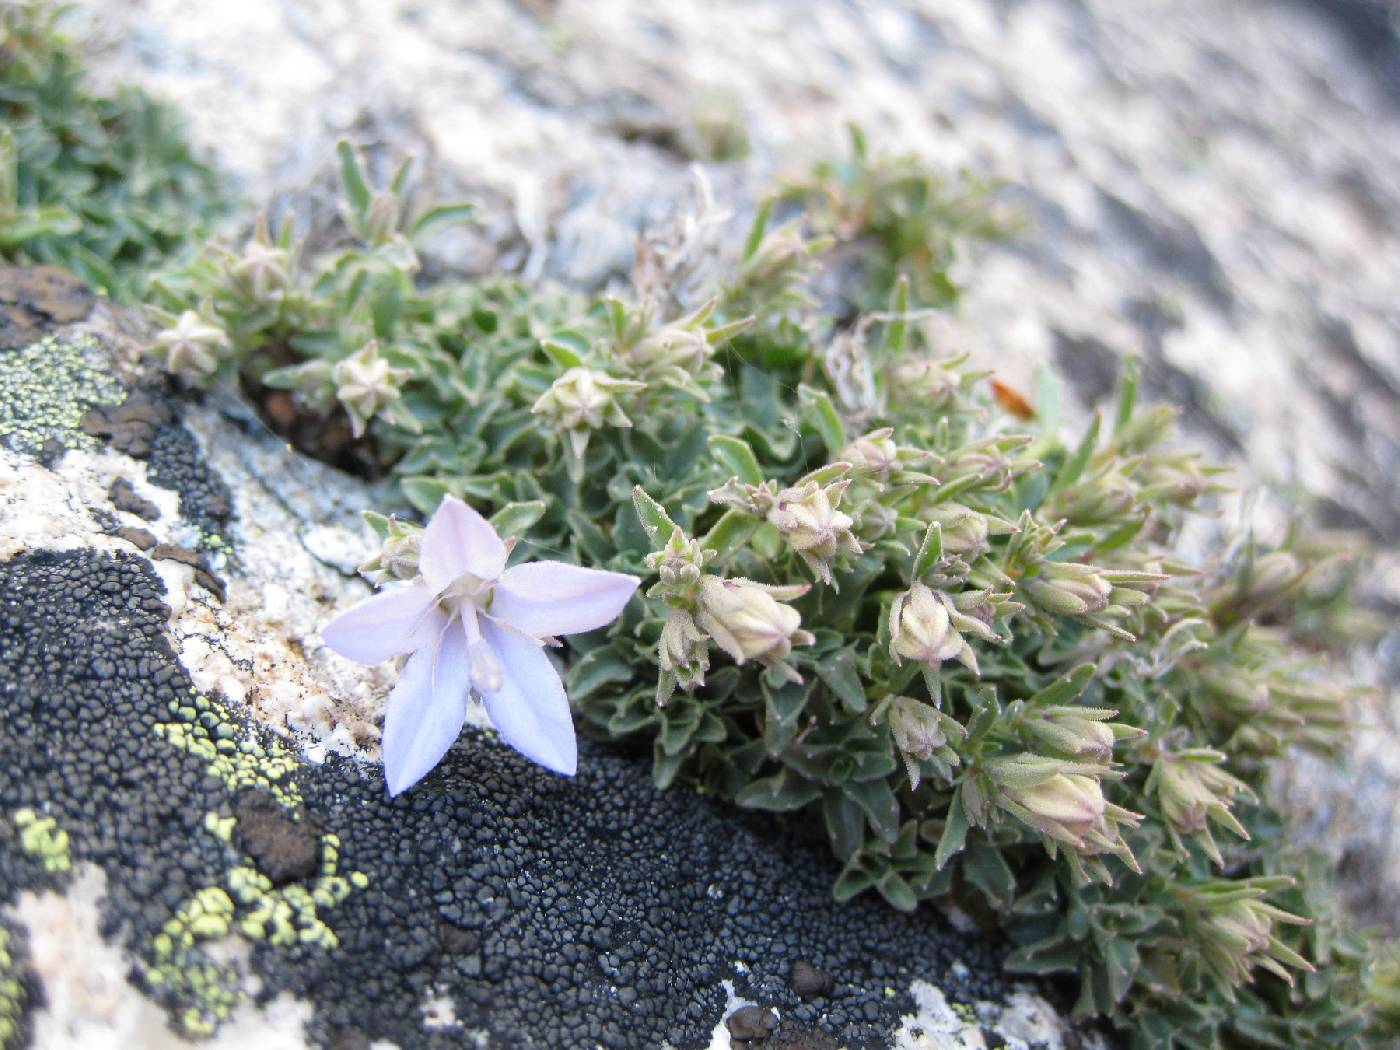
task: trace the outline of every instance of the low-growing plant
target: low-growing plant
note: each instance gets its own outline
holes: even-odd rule
[[[1076,976],[1079,1016],[1103,1015],[1132,1030],[1138,1047],[1382,1046],[1384,1017],[1367,997],[1393,996],[1393,964],[1363,980],[1366,946],[1338,926],[1325,877],[1288,860],[1268,784],[1269,763],[1296,747],[1334,756],[1345,749],[1352,709],[1368,697],[1271,621],[1281,599],[1336,564],[1241,543],[1201,563],[1183,554],[1182,526],[1222,489],[1220,471],[1174,445],[1172,410],[1140,405],[1134,367],[1124,370],[1115,408],[1066,442],[1049,401],[1014,412],[966,357],[946,355],[916,304],[948,298],[914,286],[932,273],[920,252],[885,249],[889,302],[843,326],[803,290],[833,239],[827,204],[773,229],[765,207],[731,253],[709,251],[690,222],[676,240],[643,246],[632,293],[590,300],[508,281],[418,286],[414,243],[432,224],[464,217],[463,206],[412,212],[403,174],[375,193],[352,149],[341,147],[349,245],[314,260],[264,222],[241,250],[220,249],[159,283],[170,326],[156,344],[172,369],[200,384],[238,378],[251,390],[288,390],[315,449],[389,475],[402,502],[428,515],[449,495],[478,507],[515,546],[512,561],[544,555],[646,579],[613,627],[569,638],[563,679],[583,725],[604,736],[649,742],[657,785],[682,784],[819,829],[841,863],[836,900],[874,891],[901,910],[944,898],[1008,932],[1012,971]],[[420,528],[409,520],[372,515],[385,549],[365,569],[379,583],[417,578]],[[913,220],[883,195],[908,193],[908,171],[888,185],[851,172],[840,181],[873,216],[892,206],[932,244],[957,233],[927,207]]]
[[[109,95],[92,91],[74,49],[56,28],[65,6],[30,0],[0,0],[0,258],[17,262],[55,264],[66,268],[97,289],[127,302],[139,299],[150,272],[204,242],[217,218],[227,209],[227,197],[212,169],[194,156],[175,110],[134,89],[122,88]]]

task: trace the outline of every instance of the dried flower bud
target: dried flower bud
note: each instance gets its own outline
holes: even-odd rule
[[[363,436],[368,420],[402,395],[399,386],[411,373],[406,369],[395,369],[379,356],[377,341],[371,340],[361,350],[337,363],[331,373],[337,396],[350,418],[354,437]]]
[[[798,597],[807,587],[768,587],[743,578],[727,579],[707,575],[701,582],[697,622],[722,649],[741,665],[751,658],[783,672],[792,680],[801,680],[795,671],[784,663],[793,646],[814,644],[815,636],[800,628],[800,613],[778,600]]]
[[[223,329],[202,321],[194,310],[186,310],[180,316],[175,325],[160,332],[155,339],[154,350],[164,361],[167,369],[172,373],[197,384],[202,384],[214,375],[231,346]]]
[[[916,582],[909,590],[897,596],[892,604],[890,616],[890,653],[897,663],[904,659],[910,659],[935,670],[947,659],[958,659],[976,672],[977,668],[975,657],[967,643],[952,623],[947,604],[926,585]]]

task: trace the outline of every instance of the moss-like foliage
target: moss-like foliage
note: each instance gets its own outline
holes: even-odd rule
[[[29,0],[0,1],[0,257],[11,261],[51,263],[71,270],[94,288],[122,299],[137,298],[152,268],[166,263],[206,237],[213,220],[227,204],[213,170],[193,155],[175,111],[137,91],[124,89],[107,96],[88,88],[74,49],[55,28],[63,6]]]
[[[1217,470],[1174,446],[1172,411],[1138,405],[1135,372],[1125,372],[1115,410],[1067,439],[1048,383],[1035,405],[940,345],[930,308],[956,298],[946,268],[962,238],[1003,229],[961,193],[950,198],[909,160],[874,158],[859,140],[851,161],[819,170],[800,210],[774,229],[769,205],[730,251],[705,212],[641,251],[629,293],[590,301],[513,283],[418,286],[415,241],[428,226],[466,214],[461,205],[416,212],[407,206],[405,171],[376,192],[351,148],[341,148],[348,246],[316,260],[263,224],[241,250],[219,249],[160,284],[171,325],[156,347],[171,369],[200,384],[237,376],[321,455],[392,475],[402,500],[427,514],[449,493],[480,506],[525,559],[543,554],[645,576],[650,586],[611,630],[570,639],[566,681],[583,722],[602,735],[651,741],[657,785],[680,783],[817,828],[843,863],[836,900],[874,891],[902,910],[950,895],[1012,937],[1012,970],[1076,975],[1079,1016],[1109,1015],[1143,1047],[1358,1046],[1387,1038],[1363,980],[1367,949],[1332,916],[1327,876],[1287,848],[1286,820],[1270,803],[1268,763],[1296,747],[1333,755],[1345,748],[1353,707],[1369,699],[1279,626],[1311,608],[1338,609],[1327,557],[1237,543],[1191,558],[1179,538],[1220,489]],[[849,320],[807,292],[812,265],[864,245],[843,300],[880,309]],[[381,582],[416,574],[416,526],[375,516],[386,547],[366,570]]]

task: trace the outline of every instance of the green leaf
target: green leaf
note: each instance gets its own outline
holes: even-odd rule
[[[709,440],[709,445],[715,458],[725,470],[745,484],[757,486],[763,483],[764,477],[752,449],[746,441],[726,435],[712,435]]]
[[[859,714],[865,712],[868,705],[865,687],[860,677],[854,647],[847,647],[823,657],[816,665],[816,673],[821,680],[841,701],[849,711]]]
[[[772,688],[765,677],[762,686],[765,702],[764,738],[772,754],[781,751],[797,732],[802,713],[812,687],[810,682],[786,682]]]
[[[1014,898],[1016,887],[1016,880],[1000,849],[985,843],[979,843],[965,854],[962,870],[969,881],[984,892],[993,908],[1003,911],[1009,908]]]
[[[805,779],[785,768],[773,775],[753,781],[735,796],[736,804],[748,808],[776,811],[792,811],[801,809],[821,796],[821,786]]]
[[[653,752],[653,770],[652,774],[653,782],[658,789],[664,790],[672,784],[682,768],[687,757],[684,753],[680,754],[670,755],[665,752],[658,737],[654,743]]]
[[[853,856],[863,843],[865,832],[865,820],[861,809],[840,789],[828,789],[823,796],[823,815],[830,844],[837,857],[844,861]]]
[[[1133,355],[1128,357],[1123,364],[1120,372],[1114,429],[1115,433],[1121,431],[1131,419],[1134,410],[1140,374],[1140,370],[1137,357]]]
[[[352,145],[346,140],[341,139],[337,144],[342,189],[354,215],[362,220],[372,199],[372,192],[366,181],[363,167]]]
[[[1039,706],[1057,706],[1071,703],[1081,695],[1093,680],[1097,669],[1093,663],[1084,663],[1077,666],[1031,697],[1030,703]]]
[[[701,550],[715,550],[717,560],[724,561],[744,544],[760,523],[756,518],[736,508],[729,508],[709,531],[700,541]]]
[[[760,205],[746,238],[741,258],[746,261],[754,254],[764,237],[773,207],[773,201],[770,197]]]
[[[909,883],[897,872],[891,870],[886,872],[876,881],[876,887],[886,901],[898,910],[907,913],[913,912],[917,908],[918,899]]]
[[[574,701],[580,701],[609,686],[634,682],[637,676],[637,668],[609,645],[594,649],[572,662],[566,675],[567,694]]]
[[[899,808],[898,803],[887,781],[877,779],[850,783],[845,786],[846,794],[864,813],[872,829],[882,842],[892,842],[899,831]]]
[[[1079,479],[1092,457],[1097,445],[1102,419],[1101,414],[1096,412],[1084,436],[1075,452],[1060,469],[1051,488],[1051,493],[1059,492],[1074,484]]]
[[[935,867],[941,870],[953,856],[963,850],[969,826],[961,798],[962,788],[960,784],[951,799],[943,831],[936,849],[934,859]]]
[[[633,503],[642,526],[653,543],[655,549],[659,550],[664,547],[678,527],[662,506],[648,495],[640,485],[633,489]]]
[[[541,341],[541,348],[552,361],[562,369],[566,369],[583,366],[589,343],[580,333],[569,331],[560,331]]]
[[[926,530],[919,550],[913,562],[910,583],[919,582],[942,558],[942,546],[941,525],[937,522],[931,522]]]
[[[465,202],[435,205],[416,218],[408,230],[408,236],[413,239],[468,222],[476,210],[473,204]]]
[[[845,448],[848,443],[842,422],[836,409],[830,398],[825,392],[803,384],[798,390],[799,401],[804,410],[803,419],[816,430],[826,448],[829,457],[833,457]]]
[[[887,354],[894,355],[902,354],[907,348],[908,326],[907,315],[909,308],[909,277],[905,274],[901,274],[895,283],[890,304],[890,312],[893,316],[886,329],[884,341],[884,348]]]
[[[547,510],[547,503],[543,500],[531,500],[531,501],[507,503],[488,520],[503,538],[521,535],[537,523]]]
[[[858,855],[850,860],[839,876],[833,888],[833,895],[837,903],[844,903],[872,887],[875,881],[874,876],[865,865],[864,858]]]

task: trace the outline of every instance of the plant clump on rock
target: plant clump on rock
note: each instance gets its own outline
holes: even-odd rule
[[[348,245],[316,257],[263,221],[243,248],[220,248],[158,283],[170,328],[156,343],[172,366],[180,337],[201,343],[180,373],[201,384],[234,378],[303,422],[312,452],[391,477],[396,497],[423,515],[456,498],[476,506],[512,544],[512,562],[548,555],[645,580],[613,626],[570,637],[563,679],[581,722],[594,734],[651,741],[656,784],[685,783],[741,806],[792,815],[820,829],[842,864],[835,900],[874,891],[899,910],[946,898],[1006,929],[1012,971],[1078,977],[1077,1015],[1112,1017],[1143,1046],[1362,1045],[1379,1031],[1360,974],[1368,949],[1334,917],[1326,878],[1286,846],[1285,817],[1270,804],[1269,763],[1293,749],[1342,754],[1354,708],[1368,697],[1293,639],[1284,613],[1327,563],[1242,542],[1193,558],[1179,540],[1221,490],[1220,471],[1175,444],[1171,409],[1140,405],[1133,366],[1123,372],[1115,409],[1066,441],[1049,386],[1036,407],[941,342],[932,309],[953,299],[951,213],[962,231],[993,233],[1004,224],[967,218],[967,196],[939,206],[937,185],[871,156],[860,141],[849,163],[820,170],[810,192],[763,205],[737,251],[726,252],[708,212],[641,246],[629,291],[591,299],[507,280],[420,285],[416,245],[431,227],[468,216],[465,205],[411,209],[405,170],[376,192],[352,148],[340,148]],[[844,322],[810,292],[808,277],[836,242],[870,251],[849,301],[868,304],[876,284],[885,306]],[[421,531],[411,520],[371,515],[385,548],[365,569],[378,582],[417,578]],[[881,216],[885,184],[923,202],[893,229]]]

